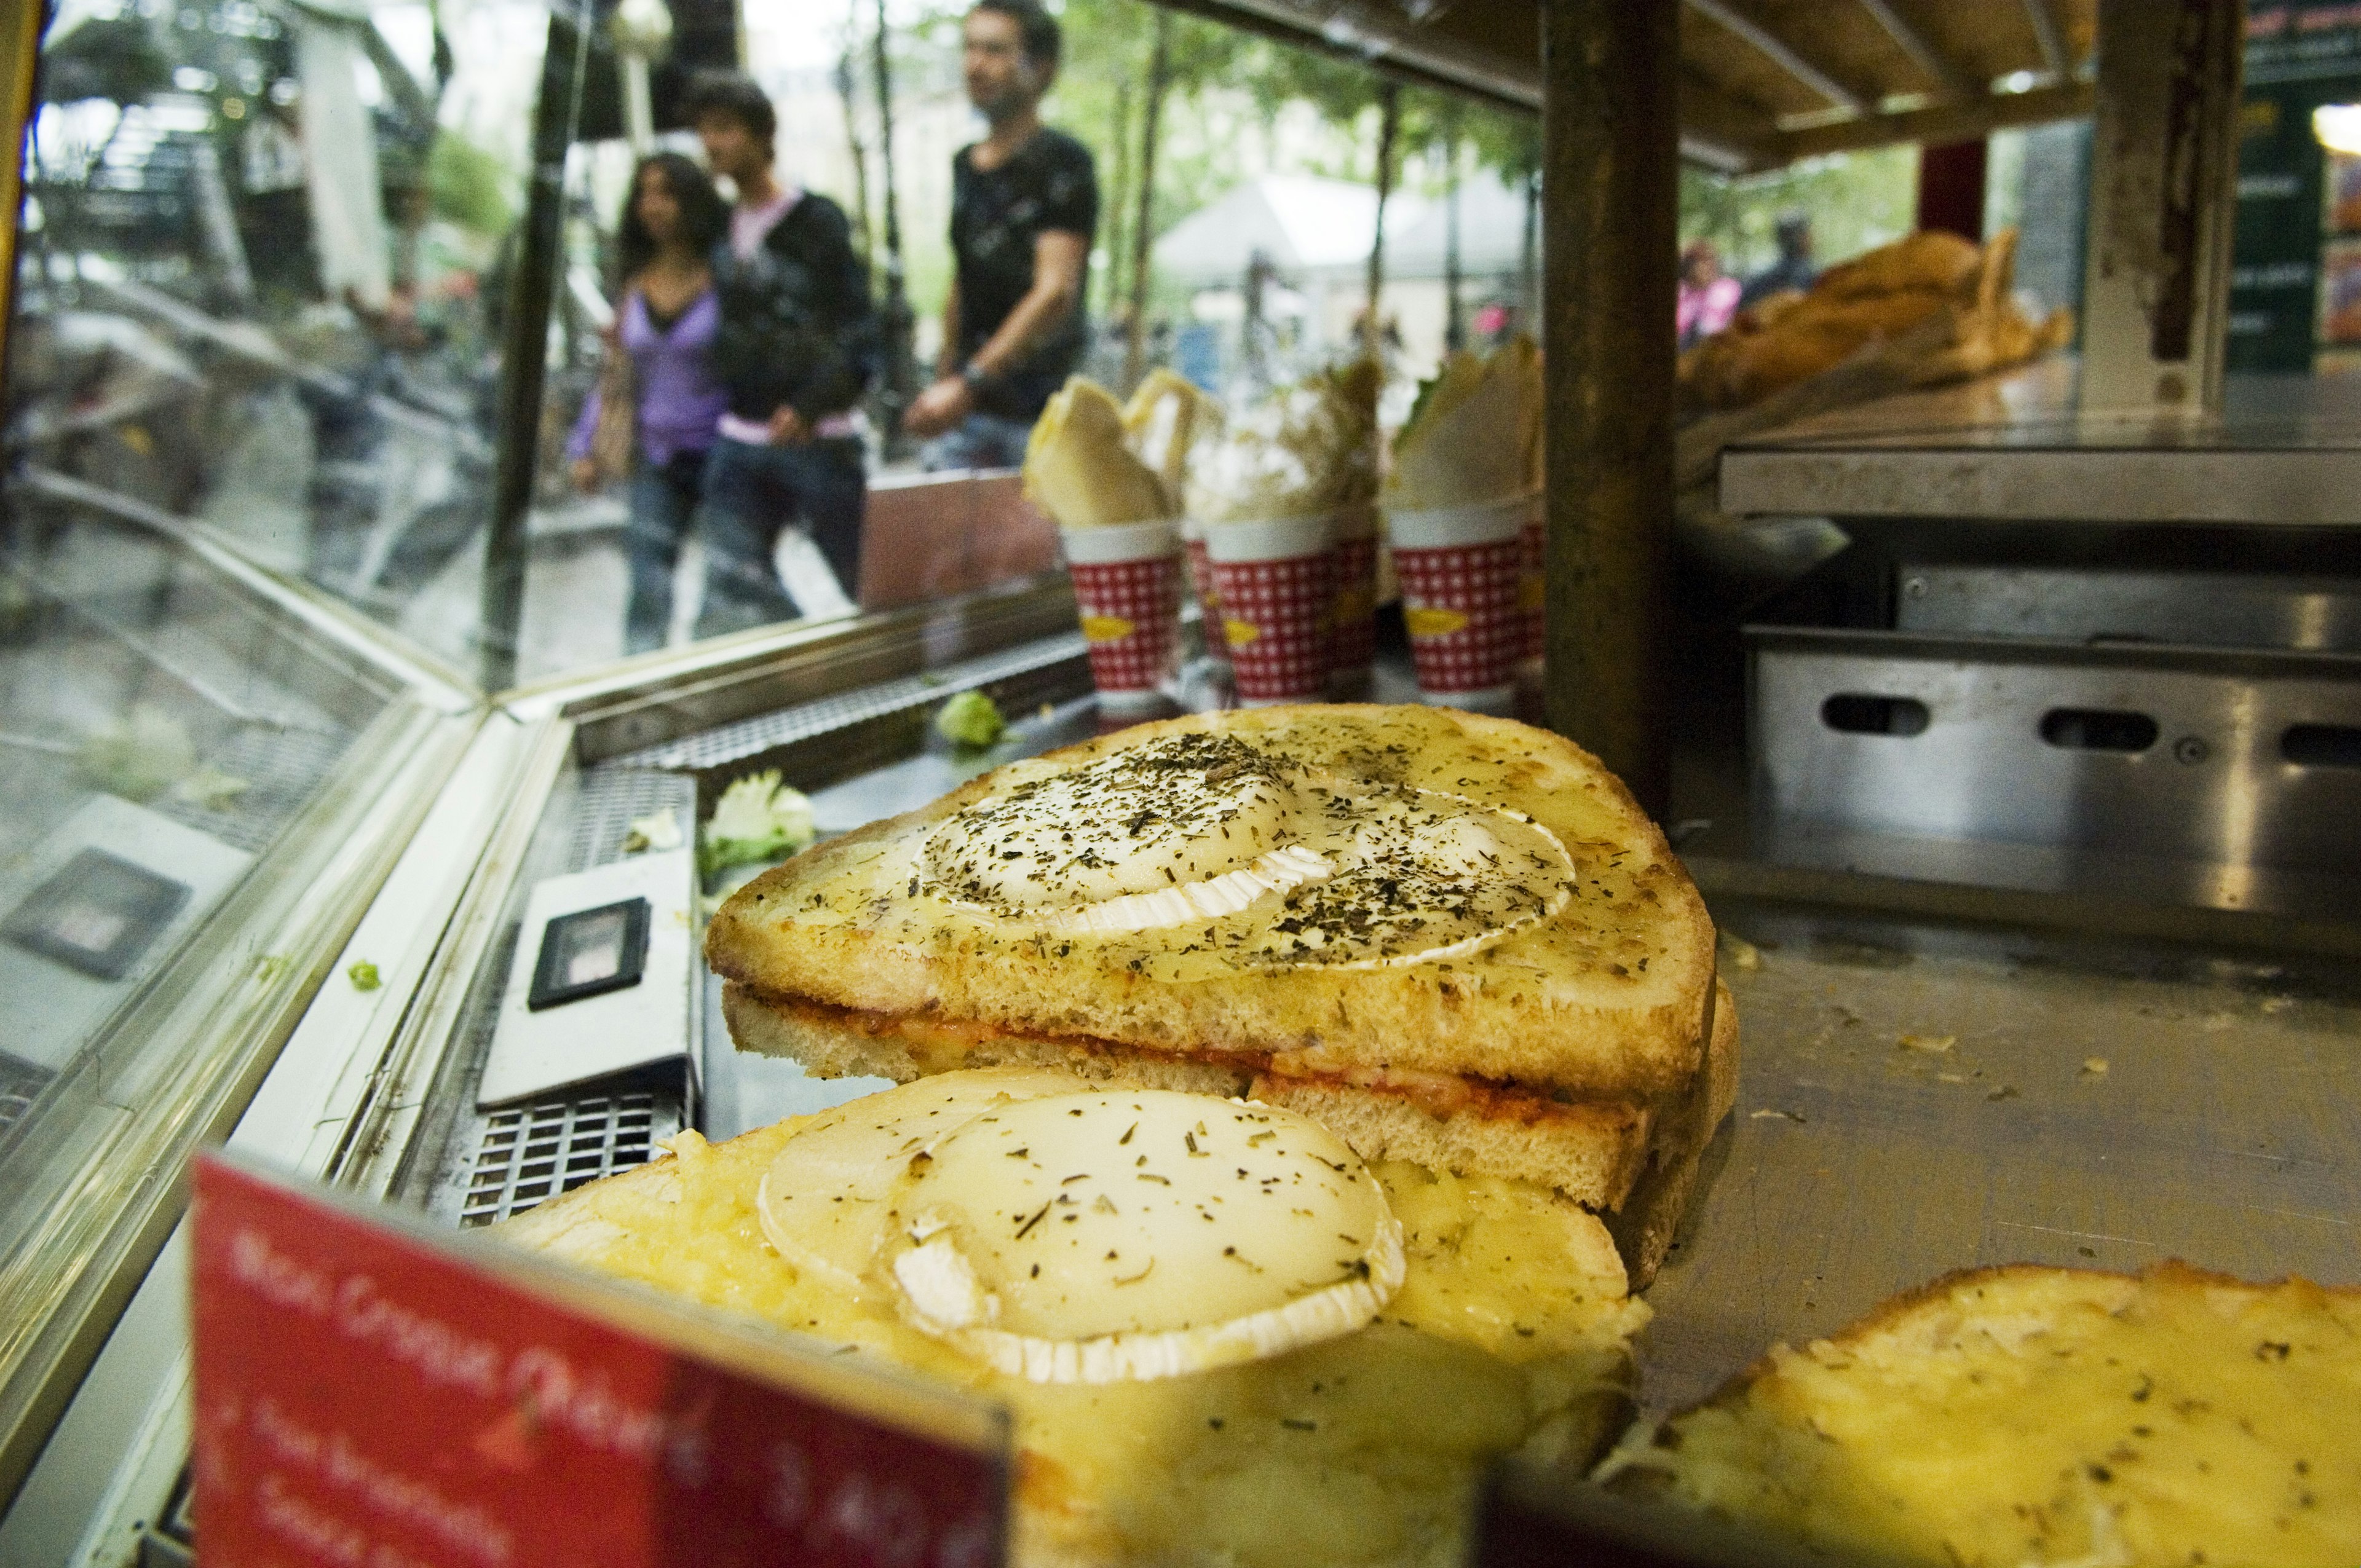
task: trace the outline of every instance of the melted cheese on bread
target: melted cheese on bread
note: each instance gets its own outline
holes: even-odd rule
[[[1338,706],[1186,716],[1000,769],[916,813],[877,823],[809,851],[739,890],[708,927],[707,954],[717,972],[759,997],[950,1025],[1078,1037],[1184,1058],[1219,1050],[1259,1056],[1313,1047],[1353,1068],[1467,1077],[1581,1099],[1647,1102],[1685,1091],[1700,1065],[1713,979],[1713,931],[1701,901],[1657,831],[1610,773],[1563,739],[1511,722],[1436,708]],[[1130,906],[1102,925],[1082,912],[1156,897],[1160,885],[1192,912]],[[1248,872],[1263,880],[1241,907],[1207,884]],[[1269,858],[1297,852],[1330,868],[1281,868]],[[1193,780],[1163,797],[1157,778]]]
[[[1402,1224],[1406,1277],[1378,1321],[1359,1332],[1265,1360],[1151,1382],[1038,1384],[1001,1375],[908,1323],[888,1304],[847,1291],[822,1271],[786,1265],[765,1240],[756,1195],[763,1175],[813,1118],[800,1118],[716,1146],[687,1133],[672,1142],[672,1158],[587,1186],[496,1228],[493,1234],[753,1320],[807,1332],[862,1355],[941,1376],[1010,1406],[1018,1446],[1017,1563],[1200,1563],[1235,1568],[1457,1563],[1471,1491],[1483,1463],[1521,1444],[1582,1456],[1627,1406],[1628,1340],[1648,1311],[1626,1296],[1620,1263],[1597,1218],[1524,1183],[1457,1178],[1390,1163],[1374,1171]]]
[[[2302,1280],[2257,1287],[2169,1264],[2138,1277],[2031,1267],[1986,1270],[1941,1280],[1832,1340],[1776,1349],[1729,1394],[1671,1420],[1657,1437],[1639,1432],[1600,1471],[1615,1486],[1665,1490],[1675,1499],[1822,1545],[1962,1568],[2207,1563],[2302,1567],[2361,1563],[2361,1290],[2327,1291]]]

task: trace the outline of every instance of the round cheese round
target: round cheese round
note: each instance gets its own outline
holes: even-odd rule
[[[890,1266],[907,1320],[1012,1375],[1040,1382],[1097,1382],[1170,1376],[1268,1355],[1357,1330],[1372,1320],[1403,1278],[1401,1232],[1375,1178],[1345,1146],[1313,1122],[1273,1107],[1166,1091],[1069,1093],[983,1111],[910,1163],[892,1202],[906,1219]]]

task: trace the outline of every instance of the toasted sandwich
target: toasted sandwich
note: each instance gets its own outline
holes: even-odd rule
[[[1610,1488],[1662,1496],[1815,1549],[1953,1568],[2014,1568],[2022,1563],[2273,1563],[2293,1568],[2361,1562],[2361,1288],[2327,1289],[2300,1279],[2254,1285],[2169,1262],[2136,1276],[2015,1265],[1953,1275],[1890,1300],[1848,1329],[1800,1350],[1780,1345],[1714,1398],[1654,1430],[1636,1429],[1598,1473]]]
[[[1634,1282],[1645,1281],[1669,1241],[1699,1154],[1735,1096],[1737,1019],[1714,971],[1714,931],[1700,899],[1655,827],[1598,762],[1561,738],[1510,721],[1435,707],[1321,707],[1196,715],[1140,727],[994,772],[928,806],[821,845],[739,890],[708,927],[708,959],[728,982],[724,1011],[741,1048],[796,1058],[818,1076],[875,1075],[901,1081],[962,1068],[1054,1065],[1097,1082],[1257,1098],[1325,1124],[1363,1157],[1534,1183],[1617,1220]]]

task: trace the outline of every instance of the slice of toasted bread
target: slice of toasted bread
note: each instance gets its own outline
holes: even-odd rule
[[[2169,1262],[2136,1277],[2021,1266],[1956,1274],[1894,1299],[1838,1335],[1797,1350],[1780,1345],[1708,1403],[1627,1440],[1598,1474],[1616,1487],[1648,1490],[1821,1547],[1967,1568],[2015,1568],[2019,1563],[2271,1563],[2289,1568],[2361,1562],[2361,1288],[2326,1289],[2300,1279],[2257,1286]]]
[[[1256,1098],[1319,1120],[1367,1160],[1400,1159],[1439,1170],[1532,1181],[1595,1211],[1626,1211],[1609,1222],[1636,1286],[1653,1275],[1679,1220],[1701,1151],[1735,1102],[1739,1021],[1726,987],[1719,982],[1706,1065],[1686,1093],[1653,1105],[1624,1102],[1503,1102],[1506,1097],[1463,1096],[1465,1103],[1430,1109],[1410,1095],[1333,1080],[1292,1078],[1219,1061],[1188,1058],[1074,1040],[1029,1038],[996,1030],[982,1036],[856,1014],[812,1003],[777,1004],[735,984],[724,988],[724,1016],[740,1048],[796,1058],[819,1076],[876,1076],[900,1082],[964,1067],[1042,1066],[1062,1069],[1092,1081]]]
[[[1627,1297],[1621,1267],[1596,1218],[1514,1182],[1458,1180],[1396,1164],[1376,1172],[1403,1228],[1407,1276],[1382,1320],[1349,1335],[1258,1361],[1148,1383],[1041,1385],[997,1374],[909,1325],[892,1307],[799,1271],[773,1250],[760,1217],[762,1184],[784,1147],[823,1118],[796,1118],[715,1146],[685,1133],[654,1163],[588,1184],[489,1230],[489,1234],[782,1330],[815,1336],[854,1361],[893,1365],[964,1386],[1010,1408],[1015,1445],[1009,1561],[1022,1568],[1166,1568],[1190,1563],[1240,1568],[1387,1568],[1461,1562],[1476,1483],[1486,1465],[1512,1448],[1579,1465],[1596,1455],[1630,1417],[1628,1342],[1648,1312]]]
[[[1080,1039],[1186,1058],[1291,1063],[1305,1076],[1375,1071],[1456,1076],[1588,1101],[1650,1101],[1686,1091],[1701,1060],[1713,973],[1713,930],[1701,901],[1657,830],[1614,777],[1570,741],[1516,723],[1443,708],[1325,706],[1189,716],[1136,729],[993,773],[920,811],[873,825],[807,852],[741,889],[711,922],[706,951],[718,972],[774,1003],[805,1003],[1034,1040]],[[1476,949],[1429,961],[1363,967],[1243,963],[1227,955],[1212,927],[1076,936],[982,912],[930,886],[918,872],[926,835],[961,813],[1026,785],[1180,735],[1230,737],[1268,756],[1389,789],[1411,788],[1526,817],[1557,839],[1572,869],[1563,903]],[[1120,825],[1076,824],[1087,835]]]

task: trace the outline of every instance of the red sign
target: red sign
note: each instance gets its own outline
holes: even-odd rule
[[[959,1397],[720,1324],[498,1245],[277,1179],[226,1157],[202,1155],[192,1166],[196,1532],[207,1568],[506,1568],[776,1564],[854,1568],[990,1568],[1001,1561],[1005,1523],[1005,1425],[1000,1415]]]

